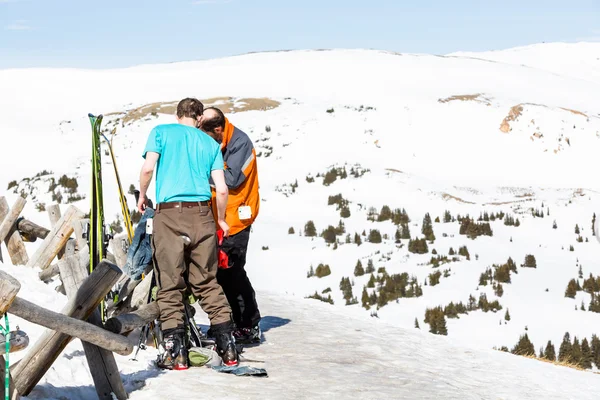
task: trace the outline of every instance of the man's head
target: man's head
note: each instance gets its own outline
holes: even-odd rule
[[[219,143],[221,143],[223,139],[223,135],[225,128],[225,116],[221,110],[215,107],[209,107],[204,110],[202,115],[199,119],[199,127],[205,132],[215,139]]]
[[[198,100],[194,98],[185,98],[178,103],[177,110],[177,121],[182,124],[196,126],[196,122],[200,116],[202,116],[204,109],[203,104]]]

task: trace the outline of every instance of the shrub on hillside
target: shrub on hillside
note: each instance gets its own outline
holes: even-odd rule
[[[315,274],[318,278],[321,278],[327,276],[331,274],[331,271],[329,265],[325,264],[319,264],[316,269]]]

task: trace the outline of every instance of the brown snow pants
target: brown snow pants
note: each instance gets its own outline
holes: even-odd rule
[[[220,324],[229,325],[232,320],[230,307],[221,287],[215,278],[218,268],[216,226],[210,205],[199,205],[191,206],[180,202],[175,208],[161,208],[164,203],[158,205],[153,221],[153,232],[152,243],[156,281],[158,286],[157,301],[160,312],[159,320],[163,331],[184,328],[184,304],[187,288],[199,300],[201,308],[208,314],[212,326]]]

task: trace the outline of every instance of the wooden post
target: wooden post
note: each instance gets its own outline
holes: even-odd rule
[[[45,239],[51,230],[49,230],[34,223],[24,218],[20,218],[17,223],[17,229],[21,234],[24,240],[31,242],[35,242],[38,238]]]
[[[159,308],[156,302],[151,302],[130,313],[121,315],[108,319],[105,323],[105,328],[110,331],[119,334],[126,334],[137,328],[142,327],[158,318],[160,313]]]
[[[21,197],[18,197],[15,203],[11,209],[6,217],[5,217],[0,225],[0,242],[4,241],[4,240],[8,235],[23,209],[26,203],[25,199]]]
[[[30,260],[28,266],[36,266],[42,269],[46,269],[59,252],[64,246],[73,232],[72,221],[77,218],[83,213],[74,206],[70,206],[65,213],[60,219],[56,225],[51,231]]]
[[[1,275],[0,276],[0,316],[3,316],[9,308],[14,302],[16,296],[20,289],[21,285],[16,279],[0,270]],[[9,395],[12,400],[16,400],[20,398],[19,392],[16,390],[14,382],[12,378],[12,373],[9,376]],[[5,365],[6,363],[4,357],[0,355],[0,375],[3,379],[6,372]],[[5,384],[0,384],[0,397],[5,398]]]
[[[133,347],[127,338],[91,324],[87,322],[48,310],[24,299],[17,297],[14,301],[9,310],[10,313],[33,323],[43,326],[56,332],[81,339],[102,347],[122,355],[126,355],[131,354]]]
[[[84,227],[89,223],[89,219],[78,219],[73,221],[73,225],[76,243],[76,250],[80,251],[87,246],[87,240],[83,237]]]
[[[6,245],[11,260],[14,265],[27,265],[29,258],[20,233],[13,226],[7,237],[4,241]],[[0,221],[7,217],[10,211],[8,203],[5,197],[0,197]],[[2,261],[1,256],[0,257],[0,261]]]
[[[23,395],[28,395],[50,367],[72,338],[66,334],[47,330],[38,341],[20,361],[14,368],[15,384],[19,392]],[[86,279],[77,292],[76,296],[70,298],[61,313],[76,319],[87,319],[98,306],[122,273],[118,267],[103,260]],[[88,329],[94,328],[91,324],[85,324]]]
[[[126,400],[128,396],[123,384],[116,361],[112,352],[88,342],[82,340],[82,344],[99,399],[104,400],[113,400],[112,394],[114,394],[118,400]],[[59,262],[61,277],[68,297],[71,298],[76,295],[78,288],[88,275],[88,267],[78,254],[67,256]],[[102,323],[99,310],[95,309],[88,320],[88,322],[96,326],[101,327]]]
[[[127,255],[123,249],[123,245],[126,239],[126,234],[118,234],[120,235],[115,235],[110,244],[117,264],[121,269],[125,266],[127,259]]]

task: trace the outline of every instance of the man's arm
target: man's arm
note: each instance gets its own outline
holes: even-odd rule
[[[227,205],[228,197],[228,189],[225,180],[224,170],[217,169],[211,171],[211,176],[214,182],[215,186],[216,193],[217,213],[217,217],[218,223],[221,228],[224,232],[224,236],[228,236],[229,228],[225,221],[225,214]]]
[[[228,150],[225,171],[225,180],[229,189],[237,189],[246,179],[245,171],[254,159],[253,145],[248,137],[245,136],[237,140],[230,146],[228,146]]]
[[[145,207],[145,203],[147,191],[152,179],[154,170],[157,162],[159,158],[159,153],[149,151],[146,153],[146,157],[140,173],[140,198],[138,204],[138,211],[144,212]]]

